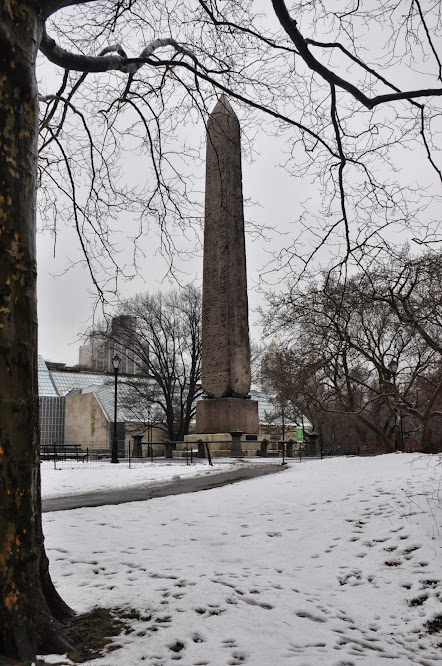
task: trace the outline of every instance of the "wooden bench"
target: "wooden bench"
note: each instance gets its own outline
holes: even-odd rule
[[[187,458],[185,457],[192,458],[197,458],[198,456],[198,449],[193,448],[189,448],[187,449],[173,450],[172,453],[173,458]]]
[[[109,448],[101,448],[97,449],[90,449],[89,452],[89,458],[95,460],[100,460],[108,458],[111,458],[111,452]]]
[[[41,460],[75,460],[84,462],[88,457],[88,452],[83,450],[82,449],[80,444],[62,444],[64,445],[45,446],[41,447],[40,456]]]

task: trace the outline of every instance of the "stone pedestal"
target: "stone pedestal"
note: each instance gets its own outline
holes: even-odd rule
[[[230,433],[232,440],[230,456],[233,457],[243,457],[244,454],[242,450],[241,443],[241,438],[243,433],[239,430],[235,430]]]
[[[205,458],[206,456],[205,444],[203,440],[202,439],[198,439],[197,441],[198,451],[198,457],[201,458]]]
[[[133,438],[133,445],[132,456],[135,457],[141,458],[142,456],[142,435],[134,435]]]
[[[184,440],[188,445],[195,444],[204,447],[204,453],[206,450],[206,445],[208,445],[212,456],[219,457],[228,457],[231,449],[231,437],[229,433],[214,433],[212,434],[192,434],[184,436]]]
[[[269,441],[268,439],[263,439],[260,444],[260,450],[259,455],[262,457],[267,457],[268,453],[268,449]]]
[[[245,433],[252,434],[258,434],[259,430],[258,405],[258,401],[240,398],[215,398],[213,399],[205,399],[198,402],[196,410],[196,432],[209,434],[214,433],[229,433],[235,430],[239,430]]]
[[[234,443],[231,433],[194,434],[184,436],[185,445],[178,444],[177,447],[189,445],[188,446],[205,448],[207,445],[213,458],[222,457],[230,457],[236,450],[241,456],[246,456],[253,457],[258,455],[258,451],[260,451],[261,443],[260,439],[248,440],[248,433],[242,434],[241,438]]]
[[[164,442],[165,446],[165,458],[168,459],[172,459],[173,457],[173,452],[176,448],[176,443],[170,441],[166,439]]]

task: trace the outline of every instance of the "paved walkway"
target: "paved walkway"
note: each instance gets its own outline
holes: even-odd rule
[[[276,464],[258,464],[254,467],[239,467],[232,471],[224,472],[198,477],[186,478],[154,485],[140,485],[129,488],[92,492],[82,494],[49,499],[44,499],[42,503],[42,512],[61,511],[79,508],[121,504],[130,502],[143,501],[155,498],[187,493],[198,492],[265,475],[279,472],[286,469],[286,465]]]

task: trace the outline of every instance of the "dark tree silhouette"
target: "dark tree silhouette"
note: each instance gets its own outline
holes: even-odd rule
[[[441,293],[437,286],[442,281],[442,265],[440,256],[428,253],[419,259],[410,259],[405,253],[395,263],[381,265],[345,280],[330,272],[302,287],[295,283],[287,294],[272,296],[267,321],[273,333],[278,332],[283,344],[273,349],[268,373],[283,398],[323,412],[350,415],[371,431],[387,450],[400,445],[399,420],[401,415],[415,423],[415,439],[419,438],[423,450],[431,451],[431,422],[442,416],[442,362]]]
[[[175,290],[165,293],[149,294],[145,292],[123,302],[118,309],[120,315],[117,339],[110,333],[104,335],[115,344],[117,353],[128,353],[141,373],[147,376],[146,381],[139,377],[133,380],[127,377],[123,380],[131,389],[124,403],[125,409],[131,411],[134,420],[142,422],[149,406],[158,420],[164,423],[168,439],[172,441],[181,441],[188,434],[190,422],[194,418],[197,398],[203,393],[200,385],[201,371],[201,291],[191,284],[180,291]],[[126,330],[124,322],[133,321],[135,317],[135,329],[130,324]],[[119,352],[119,345],[124,352]]]

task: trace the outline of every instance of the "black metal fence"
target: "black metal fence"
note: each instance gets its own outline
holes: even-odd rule
[[[219,455],[217,444],[222,442],[205,443],[201,439],[196,442],[171,442],[167,440],[160,442],[142,442],[140,436],[135,436],[130,442],[122,441],[118,443],[118,462],[129,467],[134,467],[148,463],[168,462],[189,465],[202,461],[212,465],[212,454]],[[293,440],[273,442],[264,439],[260,442],[258,450],[247,450],[247,442],[243,441],[241,458],[255,459],[260,458],[269,461],[277,459],[282,462],[297,462],[341,456],[372,456],[380,453],[374,447],[364,446],[349,448],[339,446],[324,448],[316,442],[297,442]],[[40,458],[43,466],[57,468],[73,466],[83,467],[101,467],[116,464],[111,462],[111,444],[106,444],[100,448],[89,446],[85,443],[54,444],[50,446],[42,446]],[[226,450],[221,457],[228,457],[230,451]]]
[[[210,449],[205,445],[204,452],[195,444],[179,443],[166,441],[146,443],[135,439],[128,442],[122,441],[118,443],[118,462],[129,467],[150,463],[169,461],[188,465],[198,462],[202,462],[202,458],[211,465]],[[115,464],[111,462],[111,445],[105,445],[100,448],[87,446],[83,443],[55,444],[42,446],[40,450],[40,459],[42,466],[58,468],[71,466],[100,467]],[[177,444],[181,445],[181,449],[177,451]]]

